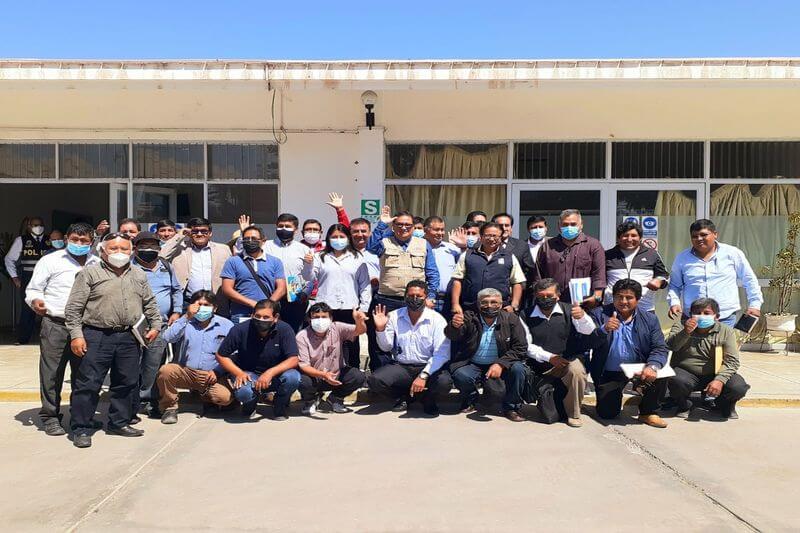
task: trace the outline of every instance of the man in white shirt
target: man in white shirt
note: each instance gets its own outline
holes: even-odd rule
[[[293,240],[299,225],[299,219],[293,214],[284,213],[278,216],[276,223],[276,238],[265,242],[263,248],[268,256],[277,257],[283,265],[287,286],[287,294],[280,300],[281,319],[290,325],[296,333],[301,329],[305,316],[309,297],[313,288],[313,255],[310,248],[298,241]]]
[[[26,289],[25,302],[38,315],[42,317],[40,340],[40,360],[39,364],[41,407],[39,414],[45,433],[53,436],[64,435],[67,431],[60,425],[61,418],[60,407],[61,391],[67,364],[71,365],[71,378],[74,379],[80,359],[74,356],[70,348],[70,337],[64,321],[64,309],[77,273],[86,265],[96,262],[97,258],[89,255],[93,236],[93,228],[85,223],[74,223],[67,229],[67,248],[49,253],[40,260],[34,269],[31,280]]]
[[[440,314],[426,307],[428,284],[421,280],[412,280],[406,286],[404,298],[405,306],[387,314],[383,305],[377,305],[373,314],[377,342],[380,349],[392,353],[392,360],[376,370],[369,377],[369,388],[374,393],[391,397],[396,402],[392,411],[399,412],[407,410],[409,402],[421,396],[424,412],[430,416],[438,416],[437,396],[447,394],[452,387],[452,378],[444,367],[450,359],[450,342],[443,332],[448,323]]]

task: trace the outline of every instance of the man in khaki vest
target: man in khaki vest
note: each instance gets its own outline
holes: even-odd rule
[[[413,236],[413,216],[405,211],[398,212],[392,218],[389,206],[383,206],[380,219],[374,229],[366,249],[380,258],[380,275],[378,292],[373,298],[370,310],[370,316],[375,305],[382,305],[389,312],[404,307],[404,295],[407,284],[412,280],[425,281],[427,288],[426,307],[434,308],[439,282],[439,274],[430,244],[423,238]],[[373,371],[389,359],[387,354],[378,349],[374,342],[370,342],[370,367]],[[371,320],[368,325],[374,332],[374,326]],[[371,341],[375,335],[368,335]]]

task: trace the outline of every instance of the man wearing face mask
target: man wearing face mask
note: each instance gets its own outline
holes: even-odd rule
[[[75,223],[68,228],[66,249],[52,251],[38,262],[26,290],[25,303],[38,315],[42,317],[40,337],[40,359],[39,363],[40,393],[42,405],[39,416],[47,435],[56,436],[67,434],[60,422],[62,417],[60,409],[61,393],[66,366],[70,365],[71,381],[74,382],[80,360],[72,354],[70,347],[70,335],[65,323],[64,310],[76,276],[85,266],[97,262],[98,258],[90,255],[93,233],[93,228],[85,223]]]
[[[560,213],[560,231],[559,235],[545,241],[539,249],[536,260],[537,267],[533,271],[533,282],[546,278],[554,278],[561,287],[569,288],[569,280],[577,278],[590,278],[592,294],[580,302],[571,302],[569,289],[562,291],[561,299],[566,303],[578,303],[587,309],[597,307],[602,301],[606,285],[605,250],[598,240],[583,233],[583,223],[580,211],[573,209],[566,209]]]
[[[737,372],[740,364],[735,331],[729,326],[719,321],[719,304],[711,298],[699,298],[693,302],[690,309],[691,317],[685,320],[683,324],[675,323],[666,340],[668,347],[673,351],[671,362],[676,375],[669,380],[668,386],[671,396],[677,404],[676,417],[688,419],[694,406],[689,398],[690,394],[695,391],[703,391],[706,399],[715,399],[715,404],[724,419],[737,419],[736,403],[745,396],[750,387]]]
[[[148,343],[154,341],[161,329],[162,321],[157,302],[144,272],[138,268],[131,268],[132,243],[127,235],[116,233],[105,236],[101,244],[101,263],[87,266],[77,274],[65,310],[65,322],[71,338],[71,351],[82,359],[71,397],[71,422],[74,446],[82,448],[91,446],[91,433],[100,391],[106,375],[111,368],[110,401],[106,431],[110,434],[131,437],[141,436],[145,432],[131,427],[133,397],[137,389],[139,374],[140,347],[131,330],[144,314],[149,327],[143,339]]]
[[[351,342],[366,331],[366,314],[358,310],[351,311],[354,325],[332,320],[332,310],[327,304],[321,302],[311,305],[308,315],[311,324],[296,335],[299,354],[299,366],[301,373],[299,389],[304,404],[302,414],[312,416],[318,408],[327,407],[335,413],[345,413],[349,411],[344,404],[345,398],[363,386],[366,380],[365,374],[359,369],[347,365],[343,343]],[[320,402],[324,391],[331,391],[324,403]]]
[[[547,234],[547,225],[545,217],[539,215],[535,215],[528,218],[526,225],[528,232],[528,238],[524,241],[528,248],[527,253],[523,253],[521,263],[522,268],[527,280],[527,287],[523,296],[524,306],[527,309],[533,306],[533,302],[532,289],[535,277],[536,263],[538,256],[538,252],[544,242],[548,239]]]
[[[49,237],[51,248],[52,249],[45,253],[51,253],[54,251],[64,249],[66,245],[64,238],[64,234],[59,230],[55,229],[50,232]]]
[[[25,233],[16,237],[4,259],[5,266],[13,284],[19,290],[21,298],[24,302],[26,288],[31,279],[35,267],[39,260],[52,248],[49,240],[45,235],[45,228],[41,217],[31,217],[28,222]],[[16,331],[17,345],[23,345],[28,343],[34,331],[36,323],[36,316],[29,306],[21,306]]]
[[[233,401],[232,391],[220,382],[222,370],[216,359],[217,350],[233,326],[229,320],[216,314],[216,296],[210,291],[201,290],[192,295],[185,315],[174,322],[163,334],[167,343],[180,343],[176,361],[162,366],[158,373],[157,384],[159,392],[159,407],[162,414],[161,422],[165,424],[178,423],[178,388],[186,388],[199,392],[203,401],[222,407],[230,405]]]
[[[551,278],[546,278],[535,283],[532,289],[534,297],[534,308],[526,320],[528,331],[528,344],[527,351],[533,371],[542,376],[554,386],[555,406],[561,420],[565,421],[569,427],[582,427],[581,405],[587,381],[587,372],[579,356],[584,350],[585,335],[590,335],[595,329],[594,323],[579,305],[570,306],[560,301],[560,288],[557,282]]]
[[[227,374],[228,383],[233,390],[235,398],[242,404],[241,415],[245,418],[250,418],[254,415],[260,395],[274,391],[273,408],[273,419],[277,421],[287,420],[287,410],[293,393],[298,389],[300,378],[298,370],[298,352],[295,334],[291,327],[280,319],[280,303],[270,300],[264,299],[257,302],[250,320],[234,325],[218,349],[217,360],[222,368]]]
[[[513,236],[513,232],[514,220],[513,216],[507,213],[497,213],[492,217],[491,222],[496,224],[502,229],[502,236],[501,247],[508,250],[513,255],[514,255],[521,264],[525,254],[529,251],[525,241],[517,238]]]
[[[369,389],[376,394],[391,397],[395,402],[392,410],[396,412],[407,411],[410,402],[422,396],[423,411],[430,416],[439,416],[437,397],[448,393],[452,387],[452,378],[445,367],[450,358],[450,342],[443,332],[448,323],[442,316],[426,306],[426,283],[421,280],[411,280],[406,287],[404,301],[405,307],[390,312],[382,305],[377,305],[373,314],[377,341],[380,349],[391,354],[391,360],[374,371],[369,378]]]
[[[286,293],[286,283],[282,263],[276,258],[268,255],[263,251],[264,237],[262,229],[256,226],[250,226],[242,232],[241,245],[244,251],[240,254],[232,257],[227,260],[221,272],[223,293],[231,301],[231,320],[235,324],[250,317],[257,302],[265,298],[275,301],[280,301]]]
[[[131,265],[142,270],[145,274],[158,305],[163,327],[170,325],[179,318],[183,305],[183,296],[182,291],[172,268],[164,259],[159,257],[160,251],[160,241],[157,235],[150,232],[139,232],[133,240],[134,248],[134,256],[131,261]],[[164,363],[167,341],[160,333],[149,345],[143,348],[140,366],[140,377],[138,395],[135,394],[132,423],[139,423],[138,414],[149,414],[156,417],[160,416],[157,403],[158,393],[155,383],[159,367]]]
[[[522,405],[522,393],[525,377],[524,359],[527,351],[525,331],[516,314],[502,310],[502,294],[497,289],[488,288],[480,290],[477,297],[479,304],[478,312],[468,311],[454,315],[450,323],[445,329],[445,334],[452,344],[452,355],[450,369],[455,386],[461,394],[461,413],[473,413],[478,395],[478,388],[482,383],[486,392],[490,387],[489,382],[502,379],[506,388],[502,406],[504,415],[510,420],[516,422],[524,420],[519,411]]]

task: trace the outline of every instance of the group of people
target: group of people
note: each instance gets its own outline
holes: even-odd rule
[[[101,386],[110,370],[108,433],[132,437],[144,434],[135,426],[145,414],[169,424],[177,423],[179,389],[195,390],[207,404],[253,416],[260,401],[272,403],[272,418],[285,421],[293,394],[299,392],[305,416],[321,410],[344,414],[346,397],[362,388],[393,401],[393,411],[404,411],[417,401],[427,416],[439,415],[438,400],[455,386],[460,396],[460,412],[469,413],[484,405],[478,394],[502,397],[502,413],[513,422],[523,421],[522,405],[548,386],[558,419],[573,427],[581,427],[581,404],[590,374],[596,394],[598,418],[618,417],[628,382],[640,396],[639,421],[656,428],[668,425],[659,415],[667,390],[678,417],[689,416],[695,391],[727,418],[737,418],[735,405],[749,387],[737,372],[740,360],[733,325],[740,311],[738,285],[745,287],[748,314],[758,316],[763,298],[755,275],[741,250],[720,242],[713,222],[701,218],[690,226],[691,246],[678,255],[669,273],[657,251],[643,244],[640,224],[628,221],[617,226],[617,244],[609,250],[584,232],[580,211],[563,210],[553,236],[543,216],[528,218],[525,239],[515,239],[513,216],[472,211],[462,225],[448,232],[441,216],[422,218],[384,206],[376,226],[362,218],[349,220],[340,195],[331,194],[328,204],[336,210],[338,222],[325,230],[319,220],[279,214],[274,237],[242,215],[239,231],[227,245],[213,242],[213,226],[206,218],[191,218],[183,230],[167,219],[158,223],[156,232],[142,231],[138,221],[124,218],[113,233],[104,220],[97,228],[78,222],[66,229],[61,248],[45,238],[42,220],[35,217],[5,259],[32,313],[41,317],[41,420],[47,435],[65,435],[59,401],[66,367],[72,366],[71,429],[75,446],[90,447],[92,432],[102,426],[95,418]],[[675,323],[666,338],[654,310],[658,291],[664,291]],[[589,296],[571,302],[570,280],[590,278]],[[360,339],[366,333],[368,358],[362,363]]]

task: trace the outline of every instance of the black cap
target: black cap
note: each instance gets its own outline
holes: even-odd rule
[[[133,242],[134,245],[138,245],[141,242],[150,240],[158,242],[160,245],[160,240],[158,236],[152,232],[146,231],[142,231],[144,232],[140,232],[134,237]]]

